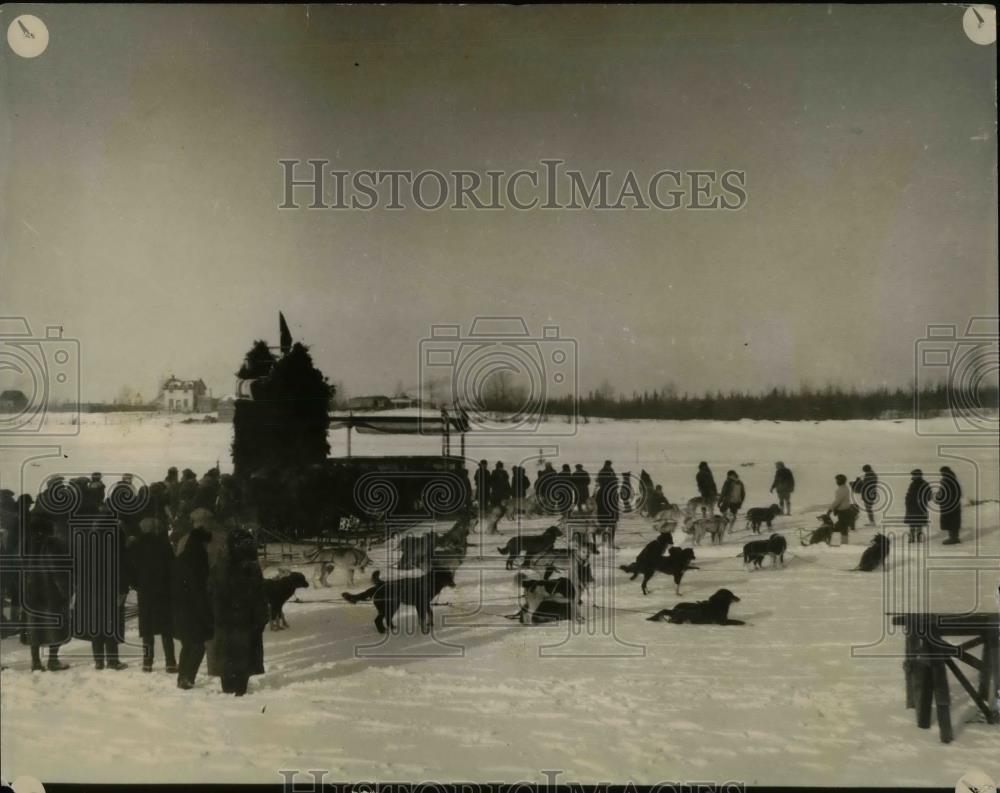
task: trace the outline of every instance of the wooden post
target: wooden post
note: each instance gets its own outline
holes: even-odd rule
[[[933,701],[933,682],[930,664],[925,661],[919,661],[917,668],[917,675],[919,682],[917,706],[917,726],[923,729],[929,728],[931,724],[931,712]]]
[[[940,740],[945,743],[950,743],[953,739],[953,734],[950,716],[950,696],[947,675],[947,669],[944,663],[940,661],[934,661],[931,665],[933,681],[935,705],[937,712]]]
[[[919,678],[917,665],[915,659],[918,643],[918,637],[911,632],[907,625],[905,637],[905,658],[903,663],[906,692],[906,708],[911,709],[915,708],[917,699]]]
[[[352,425],[348,422],[347,429],[347,456],[350,457],[351,455],[351,439]]]
[[[1000,723],[1000,713],[997,702],[998,692],[1000,685],[1000,636],[991,630],[984,638],[982,665],[980,669],[978,694],[982,698],[991,714],[990,723]]]

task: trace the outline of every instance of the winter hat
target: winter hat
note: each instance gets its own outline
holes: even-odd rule
[[[249,531],[244,529],[233,529],[227,535],[226,542],[229,558],[231,562],[256,560],[257,556],[257,544],[255,539]]]

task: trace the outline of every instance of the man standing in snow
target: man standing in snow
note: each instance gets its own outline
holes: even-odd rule
[[[696,483],[699,494],[702,500],[702,514],[714,514],[714,506],[718,496],[718,492],[714,477],[707,463],[703,461],[699,463],[697,475],[696,476]]]
[[[727,516],[730,523],[735,523],[737,514],[745,499],[745,488],[736,471],[729,470],[719,498],[719,505],[722,516]]]
[[[172,623],[175,634],[181,642],[177,687],[186,690],[192,688],[205,654],[205,642],[213,637],[213,621],[208,592],[208,582],[210,566],[206,547],[212,538],[211,532],[195,527],[188,535],[183,550],[173,561],[171,576],[171,591]]]
[[[509,476],[501,461],[497,461],[495,468],[491,476],[490,486],[492,507],[503,507],[511,495],[511,488]]]
[[[852,489],[859,494],[864,505],[868,518],[868,526],[873,527],[876,525],[874,517],[873,507],[878,499],[878,478],[871,465],[865,464],[862,469],[863,473],[862,477],[856,478],[852,484]]]
[[[582,464],[575,464],[575,470],[571,475],[571,481],[573,485],[575,493],[575,503],[578,511],[582,511],[585,509],[589,496],[591,477]]]
[[[783,462],[779,461],[775,463],[775,475],[769,492],[776,493],[782,513],[787,515],[791,514],[790,498],[795,486],[794,477],[792,471],[786,467]]]
[[[905,515],[904,520],[909,529],[909,542],[923,542],[923,530],[928,524],[928,505],[932,497],[932,492],[930,486],[923,478],[922,470],[918,468],[911,471],[911,481],[905,497]]]
[[[595,494],[596,508],[598,527],[613,546],[619,511],[619,501],[618,478],[613,468],[610,460],[606,460],[597,475],[597,488]]]
[[[174,646],[170,596],[171,586],[170,577],[174,559],[173,549],[165,534],[159,533],[156,521],[150,517],[140,520],[140,534],[131,544],[130,551],[135,579],[134,584],[137,593],[139,633],[143,644],[143,672],[152,672],[154,657],[154,642],[156,634],[161,636],[166,671],[173,674],[178,671]]]
[[[487,461],[484,459],[479,462],[475,477],[475,497],[478,504],[481,514],[486,512],[490,505],[490,474]]]
[[[256,541],[248,531],[236,528],[226,535],[226,554],[212,567],[209,577],[209,600],[214,622],[214,638],[209,651],[209,675],[220,675],[223,692],[241,696],[247,693],[249,677],[264,673],[262,633],[268,622],[268,606],[264,590],[262,573],[258,562]]]
[[[842,544],[847,544],[849,527],[851,519],[851,509],[852,505],[850,491],[847,485],[847,479],[845,475],[839,473],[835,478],[837,487],[833,501],[827,511],[828,516],[831,512],[836,518],[834,529],[841,533]]]
[[[959,535],[961,526],[962,491],[954,471],[948,466],[942,466],[940,470],[940,487],[935,496],[935,502],[940,511],[940,528],[948,533],[948,538],[942,543],[948,545],[960,543]]]

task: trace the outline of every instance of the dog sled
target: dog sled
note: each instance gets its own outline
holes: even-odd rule
[[[798,531],[801,545],[806,546],[822,543],[831,544],[835,525],[831,518],[827,514],[816,516],[820,522],[820,526],[815,529],[799,528]]]

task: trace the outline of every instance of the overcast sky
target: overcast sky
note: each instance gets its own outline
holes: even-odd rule
[[[609,380],[621,392],[675,383],[680,390],[751,389],[797,384],[904,385],[913,377],[913,346],[927,324],[997,313],[995,47],[973,44],[962,31],[962,9],[954,6],[424,8],[12,6],[2,8],[3,28],[22,10],[43,18],[51,37],[46,53],[29,61],[2,47],[0,313],[27,316],[36,332],[54,323],[81,341],[83,397],[109,400],[126,384],[151,397],[162,374],[204,378],[217,396],[233,391],[233,373],[254,338],[276,340],[279,307],[327,375],[355,395],[417,383],[418,343],[436,322],[466,323],[478,314],[522,315],[533,332],[550,323],[578,342],[583,387]],[[323,158],[340,168],[515,170],[555,157],[586,173],[731,168],[745,171],[748,201],[742,211],[281,211],[281,158]]]

